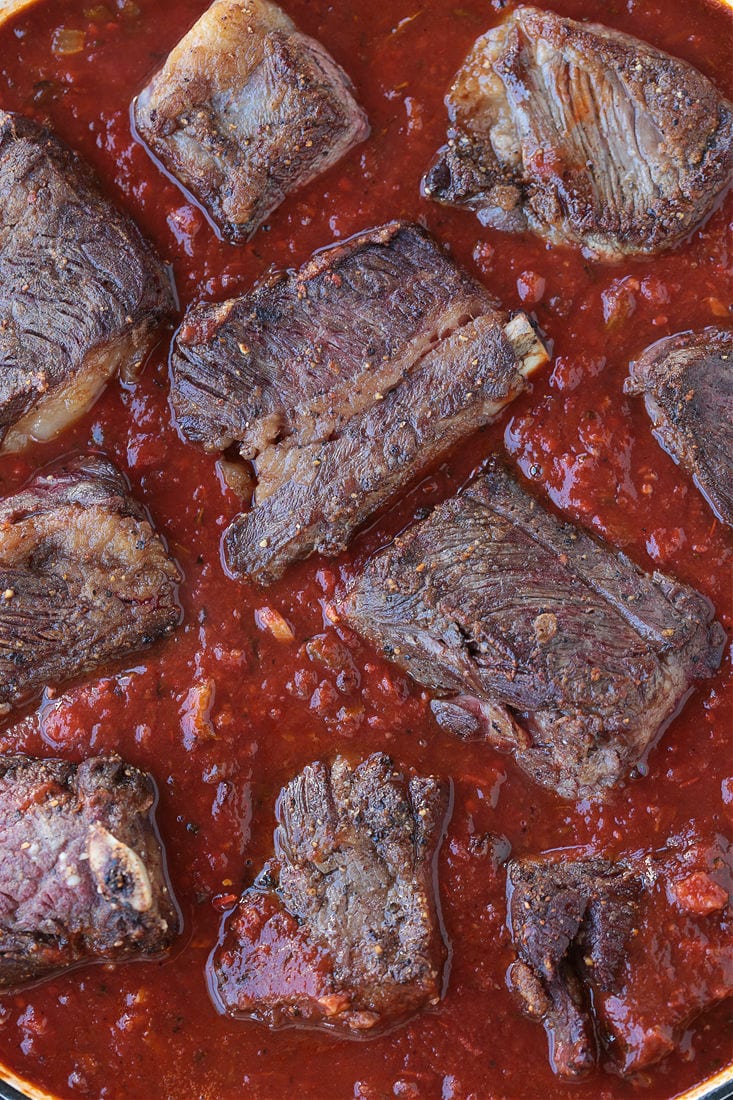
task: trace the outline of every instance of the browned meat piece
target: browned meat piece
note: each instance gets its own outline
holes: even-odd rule
[[[282,574],[288,564],[315,551],[334,555],[344,548],[357,526],[398,488],[466,436],[496,416],[526,385],[527,377],[547,360],[546,352],[526,317],[499,313],[484,289],[446,257],[433,239],[420,228],[393,222],[318,255],[297,274],[279,275],[240,300],[190,310],[177,337],[172,358],[173,402],[183,432],[211,449],[223,449],[236,440],[244,457],[255,461],[258,480],[255,508],[235,520],[225,537],[225,555],[231,571],[266,584]]]
[[[581,246],[588,256],[608,261],[676,246],[708,215],[733,178],[733,107],[697,69],[639,40],[597,24],[581,23],[531,7],[519,7],[500,25],[476,40],[447,97],[450,123],[448,142],[423,180],[424,193],[442,203],[472,208],[482,224],[510,231],[531,230],[552,243]]]
[[[288,193],[311,181],[340,159],[369,133],[366,116],[354,99],[351,80],[317,41],[300,33],[290,18],[270,0],[216,0],[170,54],[164,66],[140,95],[133,108],[139,134],[168,171],[199,200],[223,234],[232,244],[246,241]]]
[[[250,1016],[274,1026],[298,1022],[352,1033],[372,1033],[403,1021],[440,998],[446,952],[440,930],[434,876],[436,854],[448,808],[449,785],[433,778],[407,778],[395,770],[390,758],[377,753],[353,769],[341,756],[331,766],[318,762],[308,766],[282,790],[278,801],[275,855],[224,923],[221,942],[212,958],[212,984],[225,1011],[234,1016]]]
[[[554,1070],[564,1076],[580,1075],[592,1068],[596,1060],[595,1032],[586,1001],[589,973],[602,990],[610,988],[624,960],[624,948],[635,927],[642,883],[626,866],[599,859],[575,861],[541,859],[514,861],[507,867],[510,921],[518,958],[509,971],[510,984],[528,1016],[543,1022],[552,1041],[551,1056]]]
[[[626,393],[643,394],[655,437],[674,459],[692,475],[696,484],[720,519],[733,527],[733,331],[710,327],[698,332],[685,332],[661,340],[649,347],[633,365],[625,387]]]
[[[155,789],[152,779],[115,756],[90,759],[77,766],[60,760],[39,760],[21,756],[0,756],[0,992],[11,991],[82,963],[152,958],[168,950],[179,927],[178,913],[167,884],[163,853],[153,820]]]
[[[571,860],[566,853],[510,862],[508,870],[508,900],[510,924],[518,958],[509,971],[510,984],[527,1014],[545,1023],[554,1070],[564,1076],[578,1076],[594,1066],[598,1057],[596,1035],[618,1071],[625,1074],[641,1071],[673,1052],[688,1025],[704,1010],[733,994],[733,851],[729,840],[719,835],[711,843],[677,837],[661,850],[645,856],[637,854],[611,862],[596,858]]]
[[[168,274],[131,220],[103,198],[88,168],[47,130],[29,119],[0,111],[0,451],[19,451],[32,441],[52,438],[87,410],[116,370],[131,373],[139,367],[151,343],[155,326],[174,311],[173,292]]]
[[[596,796],[617,782],[643,755],[688,694],[695,679],[708,676],[720,663],[725,636],[706,597],[662,574],[645,574],[626,557],[544,511],[501,467],[495,465],[461,495],[445,503],[374,558],[336,606],[343,619],[438,696],[432,706],[438,722],[464,737],[478,734],[510,752],[537,781],[566,797]]]
[[[0,503],[0,715],[33,696],[47,683],[63,681],[144,646],[171,632],[181,619],[177,596],[178,571],[140,505],[129,496],[122,474],[108,461],[93,456],[59,465],[37,477],[26,489]]]

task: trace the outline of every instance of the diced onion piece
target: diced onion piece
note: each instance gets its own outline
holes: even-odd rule
[[[729,306],[724,303],[720,298],[714,297],[709,297],[703,300],[707,305],[711,313],[717,318],[726,319],[730,316],[731,311]]]
[[[283,616],[275,609],[267,607],[256,610],[256,620],[260,628],[268,630],[277,640],[284,643],[293,641],[295,637],[293,630]]]
[[[84,9],[84,17],[93,22],[108,22],[112,20],[113,16],[109,8],[104,4],[97,4]]]
[[[184,736],[184,744],[189,751],[195,744],[216,740],[216,732],[211,720],[211,713],[214,701],[216,688],[215,682],[209,677],[194,684],[186,694],[181,712],[181,726]]]
[[[84,31],[63,27],[59,27],[53,35],[52,47],[53,53],[57,56],[68,56],[80,53],[85,49],[86,37]]]

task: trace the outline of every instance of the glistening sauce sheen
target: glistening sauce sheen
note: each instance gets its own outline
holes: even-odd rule
[[[553,1078],[541,1027],[522,1018],[504,983],[511,948],[505,924],[504,879],[486,834],[503,836],[515,855],[574,845],[601,852],[652,848],[695,824],[707,835],[733,828],[733,733],[730,661],[694,694],[639,773],[601,804],[568,804],[532,784],[509,759],[482,745],[463,745],[436,728],[424,693],[344,631],[339,631],[354,664],[345,671],[309,659],[303,644],[315,634],[337,635],[325,612],[336,587],[421,510],[456,490],[491,451],[506,449],[538,495],[627,552],[645,568],[659,567],[707,592],[729,628],[731,540],[688,479],[654,443],[642,404],[621,394],[629,359],[665,333],[726,320],[733,296],[731,199],[685,247],[663,258],[604,268],[570,251],[546,249],[540,241],[483,230],[470,213],[440,209],[419,197],[418,182],[446,130],[442,94],[476,36],[501,17],[501,3],[482,0],[283,0],[301,28],[317,36],[349,71],[372,122],[372,137],[327,175],[284,204],[246,248],[221,245],[201,215],[159,172],[130,135],[129,100],[204,8],[203,0],[47,0],[0,29],[0,105],[44,119],[95,165],[111,196],[128,208],[174,268],[182,304],[242,293],[271,266],[295,266],[332,241],[397,216],[422,220],[509,308],[529,308],[554,344],[554,365],[496,426],[478,435],[374,523],[338,561],[309,560],[265,592],[227,580],[219,562],[219,537],[239,504],[218,478],[214,459],[180,439],[171,425],[167,399],[166,333],[136,386],[111,385],[89,415],[64,437],[25,456],[0,458],[0,491],[7,494],[57,454],[102,449],[126,470],[184,569],[185,628],[156,650],[55,695],[0,733],[0,749],[75,758],[114,749],[155,776],[160,790],[159,820],[186,929],[170,961],[80,970],[31,991],[0,999],[0,1062],[58,1096],[137,1100],[348,1100],[454,1100],[671,1097],[733,1059],[733,1006],[725,1004],[692,1027],[679,1054],[632,1084],[603,1073],[571,1087]],[[455,778],[455,807],[440,861],[442,908],[453,959],[445,1002],[388,1036],[358,1043],[294,1029],[279,1032],[218,1016],[209,1001],[203,972],[223,910],[271,852],[274,801],[280,786],[307,762],[342,751],[358,758],[385,748],[402,765]],[[557,0],[546,5],[570,16],[597,18],[689,59],[733,97],[733,18],[729,10],[698,0]],[[279,611],[293,628],[293,642],[277,641],[267,629],[263,608]],[[84,32],[80,53],[58,54],[69,39],[59,28]]]

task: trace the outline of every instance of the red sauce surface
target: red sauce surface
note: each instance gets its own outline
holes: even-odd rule
[[[429,226],[508,308],[529,308],[554,345],[554,365],[496,426],[479,434],[370,526],[340,560],[309,560],[267,591],[228,580],[220,565],[218,539],[239,505],[217,476],[215,460],[177,436],[167,404],[167,333],[135,386],[113,383],[86,417],[57,441],[26,456],[0,458],[0,493],[12,492],[40,466],[61,454],[100,448],[124,468],[183,567],[185,623],[170,642],[45,700],[0,735],[0,749],[75,758],[114,749],[155,776],[160,790],[159,820],[186,928],[171,959],[163,963],[86,968],[0,1002],[0,1062],[58,1096],[136,1100],[309,1100],[482,1100],[568,1097],[672,1097],[733,1059],[733,1007],[723,1005],[696,1023],[677,1054],[635,1083],[604,1073],[570,1087],[550,1070],[542,1028],[521,1016],[504,983],[512,952],[505,922],[504,881],[480,837],[499,833],[517,856],[576,845],[604,853],[659,847],[672,834],[697,826],[707,835],[733,826],[733,733],[730,652],[719,674],[697,690],[638,773],[601,803],[566,803],[530,782],[509,758],[483,745],[463,745],[436,727],[424,692],[324,615],[335,588],[422,509],[455,491],[492,451],[505,449],[539,494],[649,568],[659,567],[705,591],[731,628],[730,573],[733,542],[694,487],[653,440],[642,403],[621,393],[630,358],[667,333],[724,320],[733,297],[731,197],[685,247],[665,257],[608,268],[528,238],[484,230],[468,212],[444,210],[419,198],[419,180],[445,133],[444,92],[473,40],[501,17],[499,0],[284,0],[283,7],[349,70],[372,122],[372,137],[325,176],[285,202],[247,247],[222,245],[201,215],[159,171],[130,136],[129,101],[205,7],[203,0],[45,0],[0,29],[0,105],[45,119],[94,164],[113,198],[131,211],[174,269],[182,305],[244,293],[269,267],[299,266],[317,248],[390,218],[409,217]],[[405,766],[455,778],[455,807],[440,861],[442,908],[453,957],[445,1002],[388,1036],[357,1042],[299,1030],[276,1031],[218,1016],[208,998],[204,968],[228,897],[247,885],[272,849],[274,799],[283,783],[310,761],[342,751],[360,759],[381,748]],[[545,6],[629,31],[693,62],[733,98],[733,17],[728,9],[700,0],[550,0]],[[309,658],[303,643],[324,631],[349,649],[348,676]],[[53,48],[58,27],[85,31],[84,51],[57,57]],[[265,607],[279,611],[293,628],[293,642],[277,642],[257,612]],[[196,684],[207,707],[198,730],[191,717]]]

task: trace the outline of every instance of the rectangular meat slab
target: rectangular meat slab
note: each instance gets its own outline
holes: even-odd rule
[[[618,261],[629,255],[652,254],[681,243],[709,215],[733,178],[733,106],[698,69],[638,39],[597,23],[578,22],[550,11],[520,4],[501,23],[476,40],[446,96],[449,118],[448,143],[439,151],[422,184],[425,195],[439,202],[474,210],[482,224],[513,232],[529,229],[550,243],[574,245],[596,260]]]
[[[145,646],[171,633],[182,617],[177,597],[178,570],[140,504],[131,497],[122,473],[108,461],[96,456],[87,456],[56,465],[35,478],[24,490],[0,502],[0,716],[35,696],[48,684],[57,684]]]
[[[189,312],[176,338],[172,358],[172,401],[182,432],[215,451],[233,444],[255,465],[258,483],[253,508],[235,520],[223,539],[226,562],[231,572],[267,584],[281,575],[289,564],[316,551],[336,555],[347,545],[355,529],[398,489],[465,437],[491,420],[526,387],[529,376],[547,361],[546,350],[523,313],[511,318],[498,309],[485,290],[447,257],[434,239],[418,226],[395,222],[365,233],[317,255],[298,272],[276,276],[245,297],[218,305],[197,306]]]
[[[289,15],[269,0],[216,0],[178,44],[133,105],[138,134],[173,177],[197,199],[226,239],[236,244],[245,242],[289,193],[320,175],[368,135],[369,128],[365,113],[354,99],[352,82],[318,41],[299,32]]]
[[[151,777],[113,756],[92,758],[78,765],[55,759],[40,760],[24,756],[0,756],[0,993],[16,990],[73,966],[96,961],[111,962],[159,957],[170,947],[179,927],[179,915],[167,882],[163,853],[153,820],[155,787]]]
[[[710,326],[698,331],[688,331],[665,337],[648,347],[631,366],[624,388],[627,393],[643,396],[654,434],[660,444],[690,475],[720,520],[733,528],[733,329]]]
[[[628,854],[616,859],[574,858],[567,852],[511,861],[508,868],[509,921],[517,955],[507,978],[525,1012],[546,1026],[553,1068],[561,1075],[573,1079],[593,1068],[601,1052],[609,1057],[616,1071],[624,1075],[639,1073],[668,1055],[680,1044],[685,1029],[703,1012],[733,994],[733,846],[729,837],[721,834],[704,838],[692,832],[689,836],[674,837],[662,848],[653,852]]]
[[[51,439],[88,409],[115,371],[133,372],[140,366],[154,338],[156,326],[174,313],[174,299],[170,276],[130,218],[104,198],[89,168],[47,129],[29,118],[0,111],[0,451],[20,451],[34,440]]]
[[[704,595],[659,573],[646,574],[624,556],[548,513],[496,462],[486,473],[371,560],[336,607],[340,616],[435,694],[433,712],[440,723],[463,737],[481,736],[509,751],[537,781],[566,797],[595,796],[617,783],[639,761],[689,694],[696,679],[710,675],[720,662],[725,635]]]
[[[441,998],[447,952],[442,936],[436,887],[435,861],[450,803],[450,783],[433,777],[405,776],[385,754],[376,753],[355,766],[339,755],[332,763],[316,761],[285,785],[278,798],[274,856],[223,923],[222,938],[211,959],[211,978],[218,1004],[233,1017],[253,1017],[274,1026],[299,1023],[354,1035],[370,1035],[405,1021]]]

